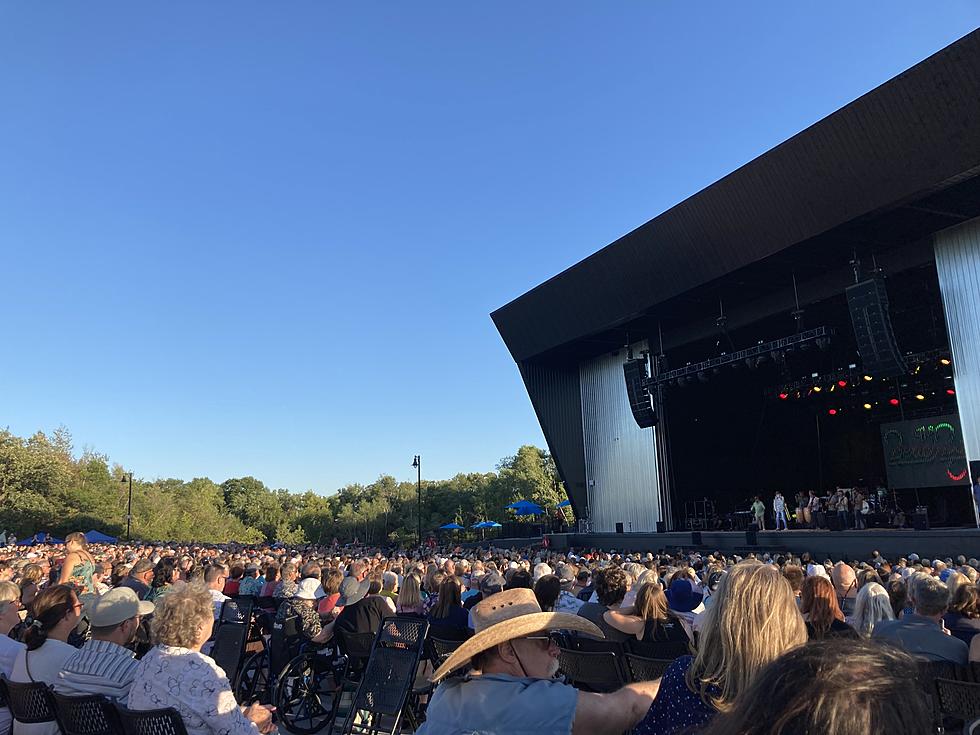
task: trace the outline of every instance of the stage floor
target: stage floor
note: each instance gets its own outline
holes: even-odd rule
[[[745,532],[700,531],[701,543],[696,546],[692,541],[692,532],[635,533],[547,534],[553,550],[596,548],[646,552],[695,548],[703,551],[744,552],[788,551],[798,554],[808,550],[814,557],[849,560],[867,560],[875,549],[889,560],[914,553],[925,559],[965,556],[980,558],[980,528],[945,528],[922,531],[907,529],[881,529],[838,531],[814,530],[758,531],[755,547],[748,544]]]

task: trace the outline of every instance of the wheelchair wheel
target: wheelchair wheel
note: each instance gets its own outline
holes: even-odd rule
[[[248,657],[240,669],[233,687],[234,695],[239,703],[247,706],[256,700],[263,704],[270,704],[272,700],[272,692],[269,667],[269,657],[267,651],[263,650],[255,653]]]
[[[275,690],[275,704],[280,727],[295,735],[311,735],[325,729],[333,719],[335,704],[335,681],[329,658],[312,653],[304,653],[291,660],[278,677]]]

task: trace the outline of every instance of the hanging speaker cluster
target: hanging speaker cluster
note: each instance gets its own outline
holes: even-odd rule
[[[658,417],[650,393],[645,383],[649,377],[647,356],[645,356],[641,358],[629,359],[623,365],[627,394],[633,416],[639,428],[648,428],[657,425]]]
[[[865,372],[881,378],[897,377],[906,374],[907,368],[904,358],[897,345],[892,326],[888,309],[888,298],[883,277],[879,275],[846,288],[846,295],[859,354]]]

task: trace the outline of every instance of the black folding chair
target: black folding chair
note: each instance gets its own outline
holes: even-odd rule
[[[559,646],[559,670],[573,686],[588,691],[606,693],[617,690],[626,683],[625,666],[621,657],[610,651],[602,652],[581,651]]]
[[[55,712],[62,735],[118,735],[123,731],[115,709],[108,699],[100,695],[68,696],[52,691]]]
[[[670,659],[662,659],[648,658],[627,652],[625,656],[629,675],[630,682],[652,681],[661,678],[666,670],[674,660]]]
[[[462,640],[446,640],[430,636],[426,639],[426,656],[434,668],[438,668],[463,642]]]
[[[235,681],[245,653],[248,631],[248,624],[221,622],[214,636],[214,642],[210,655],[224,671],[230,681]]]
[[[124,735],[188,735],[181,717],[177,710],[173,708],[165,708],[152,710],[138,711],[130,710],[117,704],[116,709]]]
[[[940,711],[943,717],[953,718],[962,721],[964,725],[973,725],[975,721],[980,721],[980,683],[974,683],[941,678],[937,678],[935,681]]]
[[[248,625],[251,621],[252,612],[254,607],[254,598],[250,597],[233,597],[223,602],[220,611],[218,624],[229,623],[234,623]]]
[[[37,724],[57,721],[50,690],[47,684],[41,683],[19,683],[0,678],[0,686],[5,692],[5,696],[13,719],[23,724]]]
[[[967,678],[965,667],[960,667],[952,663],[943,661],[937,661],[919,660],[918,665],[918,679],[917,683],[921,690],[929,697],[934,723],[937,729],[941,728],[943,716],[937,691],[936,681],[941,678],[949,680],[961,681]]]
[[[625,655],[628,643],[624,642],[593,638],[587,635],[569,634],[565,638],[568,647],[576,651],[610,655],[614,658],[594,659],[598,661],[614,660],[616,665],[619,669],[619,678],[625,682],[629,676],[625,661]]]
[[[393,617],[383,621],[373,644],[373,648],[341,730],[344,735],[394,735],[399,732],[422,655],[429,623],[416,617]]]
[[[672,660],[691,653],[690,641],[639,641],[635,639],[627,642],[627,651],[646,658]]]

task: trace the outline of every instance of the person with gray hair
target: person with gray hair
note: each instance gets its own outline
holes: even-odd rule
[[[906,615],[899,620],[881,620],[874,627],[872,638],[888,641],[904,649],[913,655],[933,661],[945,661],[964,666],[968,660],[968,647],[963,641],[951,636],[944,626],[943,616],[949,606],[949,591],[946,585],[936,577],[921,573],[914,573],[909,580],[909,597],[915,612]]]

